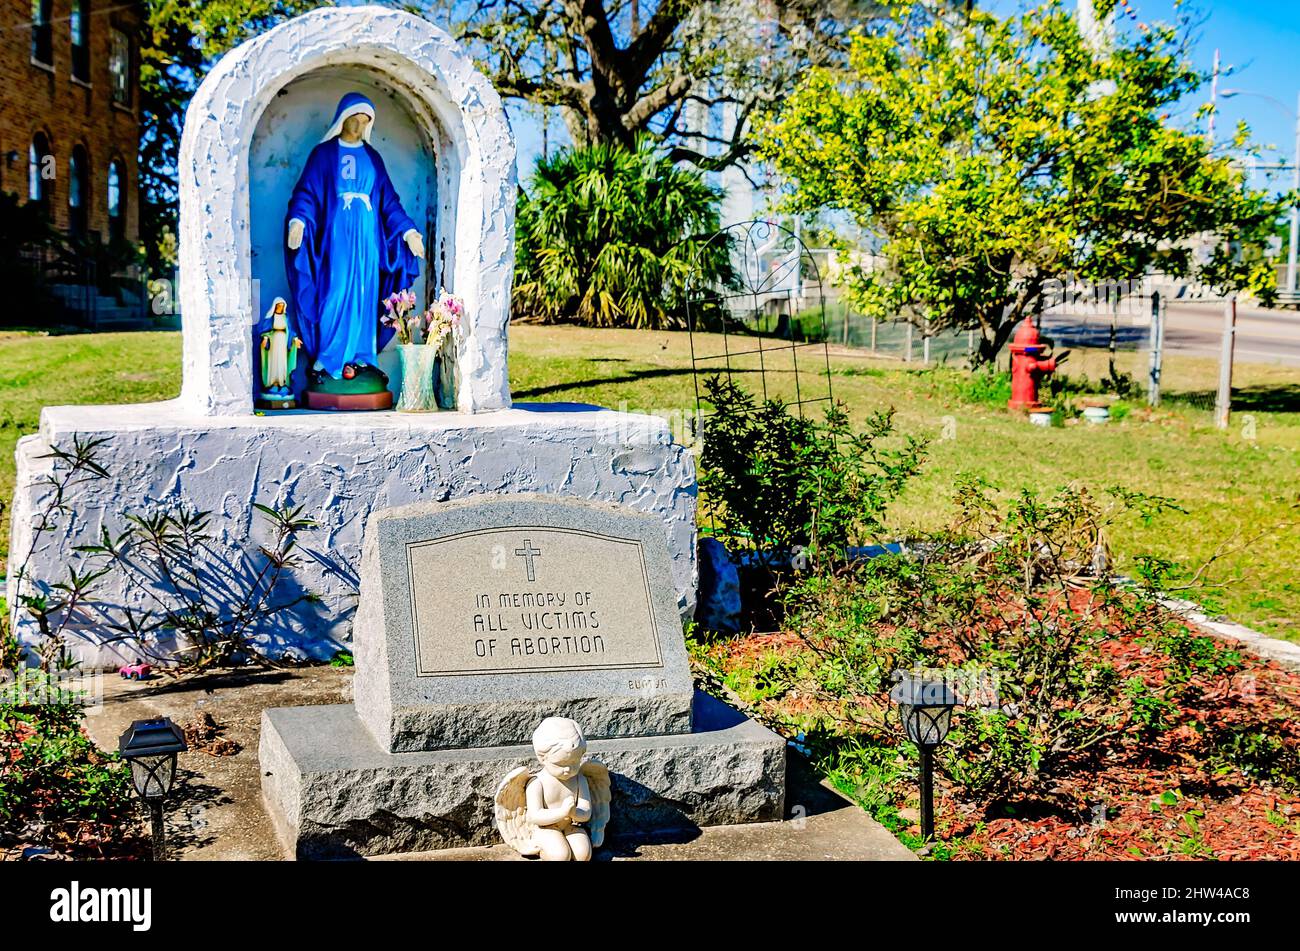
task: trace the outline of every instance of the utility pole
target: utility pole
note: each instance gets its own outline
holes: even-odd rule
[[[1292,172],[1292,187],[1300,192],[1300,93],[1297,94],[1296,110],[1293,114],[1283,103],[1271,96],[1239,89],[1226,89],[1221,94],[1224,99],[1242,95],[1249,95],[1268,101],[1284,113],[1292,117],[1295,124],[1295,137],[1291,164],[1283,163],[1263,165],[1255,165],[1256,170],[1264,168],[1282,170],[1289,167]],[[1300,244],[1300,203],[1292,205],[1290,213],[1290,225],[1286,287],[1287,296],[1294,301],[1297,288],[1297,249]]]
[[[1148,404],[1152,407],[1158,407],[1160,403],[1160,386],[1162,370],[1162,358],[1166,304],[1159,291],[1155,291],[1152,296],[1152,305],[1149,346]]]
[[[1213,150],[1215,143],[1215,127],[1218,92],[1218,84],[1220,73],[1220,52],[1217,47],[1214,52],[1212,78],[1210,90],[1210,106],[1207,137],[1209,148]]]
[[[1221,429],[1227,429],[1229,424],[1236,324],[1236,296],[1232,295],[1225,303],[1220,371],[1216,404],[1216,426]]]
[[[1292,169],[1292,185],[1297,193],[1296,201],[1291,207],[1288,261],[1287,288],[1289,297],[1295,295],[1297,288],[1297,247],[1300,242],[1300,92],[1297,97],[1294,147]]]

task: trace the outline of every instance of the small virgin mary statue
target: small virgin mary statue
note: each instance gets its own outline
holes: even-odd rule
[[[386,376],[377,368],[377,355],[393,332],[380,327],[380,301],[394,292],[415,287],[425,250],[420,230],[403,208],[379,153],[370,143],[376,108],[366,96],[353,92],[340,99],[332,125],[320,143],[313,148],[289,202],[286,220],[286,272],[296,313],[295,325],[308,360],[308,406],[339,409],[383,409],[392,406]]]

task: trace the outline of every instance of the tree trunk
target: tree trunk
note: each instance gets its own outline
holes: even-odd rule
[[[1020,321],[1020,315],[1017,310],[1009,308],[1009,304],[1003,304],[990,314],[980,320],[981,335],[974,362],[976,366],[995,365],[1001,351],[1013,334]]]

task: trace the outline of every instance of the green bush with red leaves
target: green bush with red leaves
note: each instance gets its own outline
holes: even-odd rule
[[[116,755],[99,750],[82,729],[83,699],[56,677],[35,670],[20,668],[5,669],[0,685],[0,845],[42,846],[84,857],[120,855],[134,851],[136,827],[129,771]]]
[[[1114,490],[1104,502],[1073,486],[1046,498],[1027,492],[1000,504],[986,485],[965,482],[957,488],[957,515],[946,530],[912,542],[901,555],[885,555],[800,579],[787,593],[788,629],[798,633],[804,659],[790,663],[792,688],[818,700],[815,732],[892,746],[900,741],[887,693],[895,670],[919,670],[950,681],[964,699],[938,757],[945,775],[972,801],[1051,792],[1061,777],[1115,755],[1140,755],[1172,731],[1187,731],[1186,749],[1211,771],[1237,772],[1272,783],[1294,785],[1300,775],[1300,747],[1282,712],[1236,704],[1226,718],[1223,698],[1250,686],[1241,652],[1189,629],[1183,619],[1160,604],[1156,588],[1116,577],[1105,535],[1119,518],[1153,519],[1170,505],[1163,500]]]

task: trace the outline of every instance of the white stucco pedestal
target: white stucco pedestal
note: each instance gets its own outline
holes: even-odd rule
[[[126,516],[146,514],[177,504],[211,513],[216,550],[229,553],[227,568],[210,579],[214,592],[225,583],[238,590],[258,564],[256,545],[269,541],[264,519],[252,505],[297,506],[319,526],[300,535],[301,553],[279,596],[287,599],[308,591],[320,599],[301,603],[259,627],[253,639],[270,657],[327,658],[349,643],[364,523],[372,510],[419,501],[447,500],[482,493],[530,492],[619,503],[661,519],[672,559],[672,578],[683,617],[693,612],[695,592],[695,475],[692,455],[672,439],[666,421],[575,404],[526,404],[488,414],[312,413],[210,417],[188,413],[180,402],[131,406],[54,407],[43,410],[40,433],[20,440],[10,552],[15,560],[32,547],[35,515],[45,509],[51,490],[44,477],[55,463],[43,457],[52,445],[70,446],[74,436],[107,440],[97,454],[111,476],[80,485],[69,499],[73,512],[39,537],[27,571],[38,586],[60,581],[81,558],[75,547],[98,542],[102,527],[120,533]],[[150,599],[113,572],[98,585],[94,600],[108,611],[91,607],[73,629],[69,644],[87,666],[109,667],[140,652],[129,639],[105,645],[100,621],[130,604],[148,610]],[[16,613],[19,637],[30,644],[37,635],[30,617]]]

